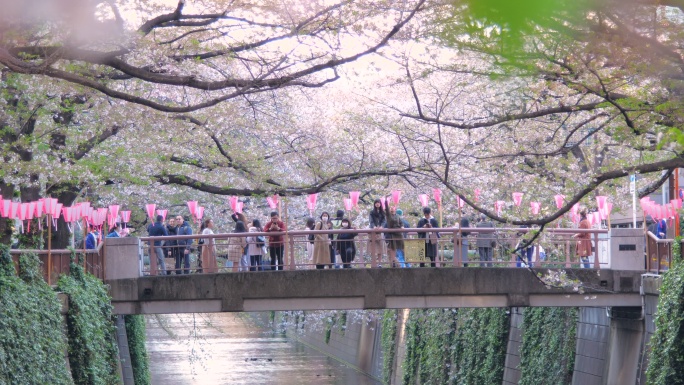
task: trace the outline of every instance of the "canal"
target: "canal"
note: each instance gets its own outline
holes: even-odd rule
[[[247,313],[213,313],[209,314],[190,314],[156,315],[146,317],[147,335],[147,349],[149,354],[152,385],[193,384],[282,384],[379,385],[379,382],[320,352],[295,340],[289,339],[284,334],[265,327],[258,327]]]

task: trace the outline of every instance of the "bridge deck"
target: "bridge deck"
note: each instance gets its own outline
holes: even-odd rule
[[[325,310],[403,308],[535,306],[641,306],[640,277],[643,272],[631,271],[576,269],[565,269],[568,277],[583,283],[584,293],[580,294],[570,284],[560,288],[549,288],[533,273],[548,274],[548,269],[534,269],[534,273],[528,269],[492,268],[412,268],[408,269],[352,269],[261,272],[159,276],[150,276],[133,279],[108,280],[115,312],[119,314],[143,314],[199,312],[226,312],[288,310]]]

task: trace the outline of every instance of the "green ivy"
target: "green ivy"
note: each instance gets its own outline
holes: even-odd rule
[[[673,263],[672,268],[663,275],[655,321],[655,331],[650,341],[651,350],[647,372],[647,385],[675,385],[684,384],[684,263]],[[681,237],[677,237],[672,247],[674,261],[679,262],[681,258]]]
[[[560,385],[571,384],[574,367],[576,335],[576,328],[578,313],[576,308],[541,307],[539,308],[525,308],[523,313],[522,334],[522,343],[520,349],[520,363],[519,367],[521,374],[519,385]]]
[[[118,373],[118,349],[115,338],[115,325],[113,321],[111,301],[106,288],[102,281],[91,275],[85,273],[80,263],[74,263],[74,256],[72,253],[72,262],[70,266],[70,275],[61,277],[58,283],[59,290],[69,295],[70,303],[67,319],[67,328],[69,344],[69,361],[74,381],[77,385],[105,385],[120,383]]]
[[[24,255],[19,259],[20,277],[16,276],[12,260],[6,245],[0,245],[0,384],[74,384],[65,364],[64,353],[67,347],[67,342],[62,330],[61,304],[52,290],[42,279],[39,259],[34,255]]]
[[[397,329],[397,310],[384,310],[381,322],[381,343],[383,362],[382,378],[384,383],[389,384],[391,380],[393,364],[396,354],[396,345],[395,341]]]
[[[507,309],[503,308],[478,308],[474,309],[459,309],[458,330],[452,361],[455,365],[453,384],[498,384],[502,383],[510,322]]]
[[[147,385],[151,383],[148,354],[145,346],[146,336],[145,319],[143,315],[125,315],[125,326],[134,378],[135,385]]]

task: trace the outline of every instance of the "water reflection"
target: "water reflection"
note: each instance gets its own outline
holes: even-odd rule
[[[378,385],[378,382],[307,346],[287,339],[284,334],[256,327],[246,314],[217,313],[213,314],[187,314],[147,316],[147,349],[149,354],[152,385],[189,384],[323,384],[338,385],[349,384]]]

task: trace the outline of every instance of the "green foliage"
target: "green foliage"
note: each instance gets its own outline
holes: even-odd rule
[[[25,255],[20,258],[20,277],[16,277],[8,247],[0,244],[0,384],[73,384],[65,363],[64,353],[67,348],[67,342],[62,330],[61,305],[54,292],[43,280],[40,271],[40,263],[36,255]]]
[[[576,332],[576,328],[578,313],[576,308],[544,307],[540,308],[526,308],[523,314],[524,320],[522,326],[522,343],[520,349],[520,363],[519,368],[521,372],[520,385],[562,385],[571,383],[574,367]]]
[[[125,315],[125,325],[134,379],[135,385],[147,385],[151,383],[149,368],[149,361],[147,351],[145,347],[146,336],[145,319],[143,315]]]
[[[510,322],[506,308],[477,308],[475,309],[460,309],[459,313],[455,348],[453,352],[453,360],[455,367],[453,372],[455,376],[453,383],[458,384],[498,384],[502,382]]]
[[[389,384],[391,380],[393,364],[396,354],[396,345],[395,341],[397,329],[397,310],[390,310],[388,309],[383,312],[381,323],[381,343],[383,362],[382,378],[384,383]]]
[[[74,381],[78,385],[106,385],[118,383],[119,379],[117,370],[118,360],[118,350],[115,339],[115,327],[112,318],[112,311],[111,300],[103,283],[93,276],[85,273],[80,263],[75,263],[73,254],[70,269],[70,275],[61,277],[58,284],[59,290],[69,295],[70,301],[69,311],[67,315],[67,323],[69,346],[69,360]]]
[[[647,385],[675,385],[684,384],[684,263],[674,263],[670,270],[664,274],[660,292],[659,301],[655,321],[655,331],[650,341],[651,350],[647,372]],[[680,237],[673,244],[673,258],[678,262],[681,258]]]

